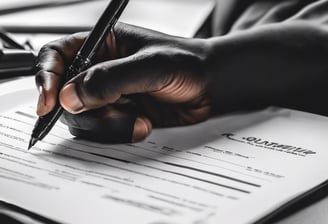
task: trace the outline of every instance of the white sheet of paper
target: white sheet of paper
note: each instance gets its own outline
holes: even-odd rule
[[[138,144],[106,145],[75,139],[69,133],[64,125],[59,122],[46,138],[29,151],[26,150],[32,128],[36,119],[35,108],[37,96],[33,78],[28,78],[0,85],[0,186],[0,199],[17,205],[60,222],[69,223],[175,223],[251,223],[274,210],[286,202],[328,179],[328,152],[327,147],[328,119],[325,117],[284,109],[271,108],[260,112],[230,115],[213,119],[194,126],[154,130],[153,134],[143,142]]]

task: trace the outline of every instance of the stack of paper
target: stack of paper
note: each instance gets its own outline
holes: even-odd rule
[[[13,83],[3,84],[1,88],[0,102],[3,106],[0,111],[0,199],[57,221],[65,223],[233,223],[251,223],[269,214],[287,202],[320,184],[328,180],[328,152],[327,148],[328,118],[285,109],[271,108],[260,112],[237,114],[215,118],[195,126],[156,130],[144,142],[137,144],[107,145],[78,140],[71,136],[64,125],[59,122],[46,138],[29,151],[26,150],[31,132],[36,118],[34,107],[37,97],[33,79],[23,79]]]

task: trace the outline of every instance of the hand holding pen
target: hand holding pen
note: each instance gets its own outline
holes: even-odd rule
[[[95,65],[79,74],[62,87],[61,83],[65,76],[65,64],[70,62],[86,38],[87,33],[79,33],[48,44],[41,51],[39,57],[42,70],[37,74],[36,80],[38,87],[41,91],[37,112],[39,116],[43,116],[50,112],[57,101],[57,95],[62,106],[65,110],[61,120],[68,125],[70,132],[77,137],[97,141],[113,143],[136,142],[143,140],[151,133],[153,127],[167,127],[193,124],[208,119],[210,109],[208,99],[206,95],[206,86],[207,78],[204,74],[203,63],[198,53],[203,50],[203,40],[179,38],[118,22],[114,30],[107,35],[95,58]]]
[[[66,65],[70,65],[86,38],[87,34],[76,34],[51,43],[44,47],[39,56],[41,71],[37,74],[36,79],[40,94],[37,112],[39,116],[44,117],[53,110],[57,102],[65,109],[63,119],[72,134],[78,137],[107,142],[135,142],[140,141],[149,135],[153,127],[163,127],[193,124],[207,119],[210,115],[235,111],[260,109],[271,105],[275,105],[324,114],[328,114],[328,105],[320,100],[326,91],[325,80],[327,79],[325,57],[327,48],[325,44],[326,30],[311,23],[288,23],[260,25],[255,29],[247,29],[241,32],[233,32],[228,35],[202,39],[188,39],[171,36],[141,28],[119,23],[115,27],[105,38],[105,42],[95,56],[94,65],[67,82],[65,71]]]
[[[128,0],[112,0],[107,7],[97,22],[95,26],[91,32],[82,45],[80,50],[77,53],[71,65],[68,69],[65,76],[65,80],[67,81],[71,79],[77,75],[91,66],[94,60],[96,54],[100,46],[103,42],[106,34],[113,28],[128,2]],[[38,118],[32,133],[28,148],[29,149],[38,141],[43,139],[47,135],[61,115],[63,111],[63,109],[58,101],[49,113]]]

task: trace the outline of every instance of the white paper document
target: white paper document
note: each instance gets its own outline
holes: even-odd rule
[[[252,113],[235,114],[214,118],[200,124],[186,127],[155,130],[144,142],[136,144],[108,145],[75,139],[68,131],[66,126],[58,122],[46,138],[27,152],[28,141],[36,119],[35,108],[37,97],[33,79],[25,79],[14,82],[0,85],[0,186],[0,200],[11,203],[59,222],[68,223],[138,223],[142,224],[211,223],[251,223],[266,215],[297,196],[322,183],[328,179],[328,152],[327,147],[328,119],[324,117],[285,109],[270,108],[266,110]]]

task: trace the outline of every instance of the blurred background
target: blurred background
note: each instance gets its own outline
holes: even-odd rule
[[[43,45],[51,41],[72,33],[91,30],[94,25],[108,4],[109,0],[0,0],[0,83],[6,79],[19,76],[32,75],[36,60],[36,56]],[[215,5],[214,0],[131,0],[120,18],[120,21],[155,30],[172,35],[186,37],[206,37],[211,35],[211,19],[213,11]]]
[[[71,33],[90,30],[108,3],[108,0],[10,0],[1,0],[0,5],[0,27],[10,35],[14,39],[23,45],[27,43],[37,51],[44,44],[52,40]],[[152,29],[173,35],[186,37],[201,36],[209,36],[211,31],[209,21],[215,4],[213,0],[130,0],[129,4],[120,19],[120,21]]]

